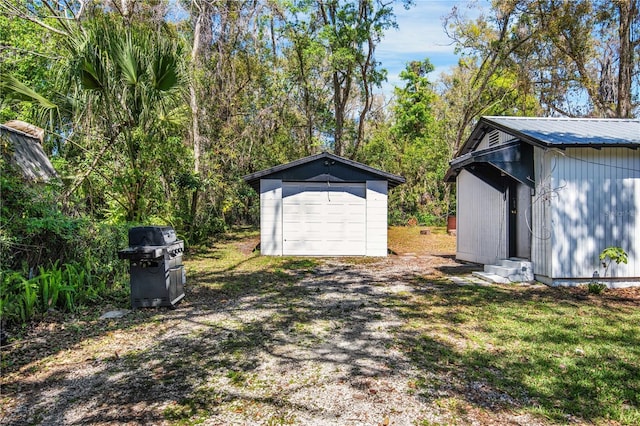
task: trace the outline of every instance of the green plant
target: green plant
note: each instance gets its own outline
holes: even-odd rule
[[[627,264],[628,260],[628,254],[620,247],[616,247],[612,246],[606,248],[600,253],[599,258],[605,270],[604,276],[606,276],[612,261],[618,264],[622,263]]]
[[[91,271],[99,264],[88,261],[83,264],[74,262],[61,264],[57,260],[48,267],[39,266],[37,275],[27,280],[25,271],[6,271],[0,274],[0,319],[8,324],[30,321],[38,313],[44,314],[51,309],[58,309],[64,312],[74,312],[81,306],[94,304],[106,299],[115,300],[118,304],[128,299],[128,287],[123,285],[120,272],[114,275],[111,269],[103,270],[96,272]],[[111,281],[111,285],[106,284]]]
[[[44,267],[40,267],[38,277],[40,292],[40,299],[42,312],[46,312],[51,308],[55,308],[57,304],[60,290],[63,285],[61,270],[57,266],[58,262],[56,261],[52,268],[48,272]]]
[[[608,287],[607,284],[593,281],[593,282],[588,283],[587,288],[588,286],[588,292],[592,294],[600,294],[604,292]]]
[[[8,271],[0,273],[0,320],[8,323],[19,320],[20,316],[22,300],[21,293],[22,291],[23,277],[21,273],[16,271]]]
[[[20,297],[19,310],[20,308],[20,317],[23,322],[30,320],[34,315],[36,311],[38,298],[38,284],[37,286],[38,277],[27,279],[22,278],[23,291]]]

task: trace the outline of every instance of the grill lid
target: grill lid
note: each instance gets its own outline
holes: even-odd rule
[[[139,227],[134,227],[129,229],[128,235],[130,247],[147,246],[159,246],[168,245],[174,243],[177,239],[175,231],[171,226],[141,226]]]

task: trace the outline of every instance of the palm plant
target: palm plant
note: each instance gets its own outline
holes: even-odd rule
[[[158,164],[166,157],[162,144],[172,130],[172,125],[182,120],[186,111],[182,73],[182,56],[177,42],[161,32],[156,32],[142,24],[125,25],[107,17],[102,17],[94,22],[76,45],[73,67],[76,84],[83,88],[83,110],[93,112],[83,117],[87,127],[102,129],[103,145],[88,171],[98,166],[103,155],[107,156],[112,167],[111,172],[114,192],[112,198],[122,209],[127,220],[141,220],[145,214],[145,204],[153,194],[153,183],[157,182]],[[77,186],[83,181],[78,179]]]
[[[141,221],[148,212],[150,201],[158,190],[162,162],[170,161],[171,157],[163,148],[163,143],[168,137],[181,134],[187,111],[182,51],[176,37],[166,29],[157,30],[144,23],[126,23],[121,17],[102,13],[74,29],[67,25],[68,32],[63,44],[66,54],[59,65],[58,91],[61,97],[54,100],[47,99],[9,76],[2,77],[3,90],[20,99],[31,99],[39,105],[48,119],[57,121],[57,129],[64,117],[69,117],[68,127],[60,132],[67,134],[66,149],[67,159],[82,170],[67,189],[65,197],[69,196],[81,187],[90,176],[97,174],[109,199],[127,220]]]

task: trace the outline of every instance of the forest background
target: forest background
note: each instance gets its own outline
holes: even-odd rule
[[[387,75],[376,58],[376,49],[387,32],[395,29],[394,3],[411,9],[412,1],[370,0],[180,0],[181,15],[172,14],[170,0],[0,0],[0,124],[16,118],[47,129],[43,145],[61,178],[43,185],[25,181],[11,163],[11,144],[2,140],[0,235],[0,309],[3,321],[23,321],[53,307],[70,310],[125,290],[126,265],[116,259],[116,251],[126,246],[126,230],[133,224],[170,224],[189,245],[198,244],[236,224],[258,224],[259,197],[242,179],[243,175],[326,150],[407,178],[407,182],[390,192],[389,223],[438,225],[455,212],[455,189],[443,181],[448,164],[481,115],[600,117],[636,118],[639,112],[640,48],[639,0],[501,0],[469,19],[455,6],[442,23],[460,58],[456,67],[434,78],[429,57],[409,61],[391,98],[384,98],[380,89]]]

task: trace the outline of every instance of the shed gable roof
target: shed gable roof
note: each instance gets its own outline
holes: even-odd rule
[[[580,118],[538,117],[509,117],[487,116],[481,118],[468,139],[463,145],[456,156],[460,156],[474,150],[483,138],[485,134],[495,129],[500,130],[531,145],[560,148],[577,147],[592,147],[596,148],[609,147],[627,147],[636,148],[640,147],[640,120],[634,119]]]
[[[243,179],[259,193],[260,179],[279,179],[285,181],[353,182],[363,182],[367,180],[387,180],[390,188],[392,188],[406,181],[403,177],[382,171],[355,161],[326,152],[313,155],[244,176]]]
[[[529,186],[533,185],[533,168],[531,146],[547,148],[591,147],[595,148],[612,147],[623,147],[635,149],[640,148],[640,120],[626,119],[536,117],[508,117],[487,116],[481,118],[464,144],[450,163],[450,167],[445,176],[445,181],[453,182],[462,168],[477,173],[483,172],[481,177],[491,184],[487,171],[510,175],[515,179]],[[496,129],[513,137],[506,143],[496,145],[479,151],[478,147],[486,135]]]

